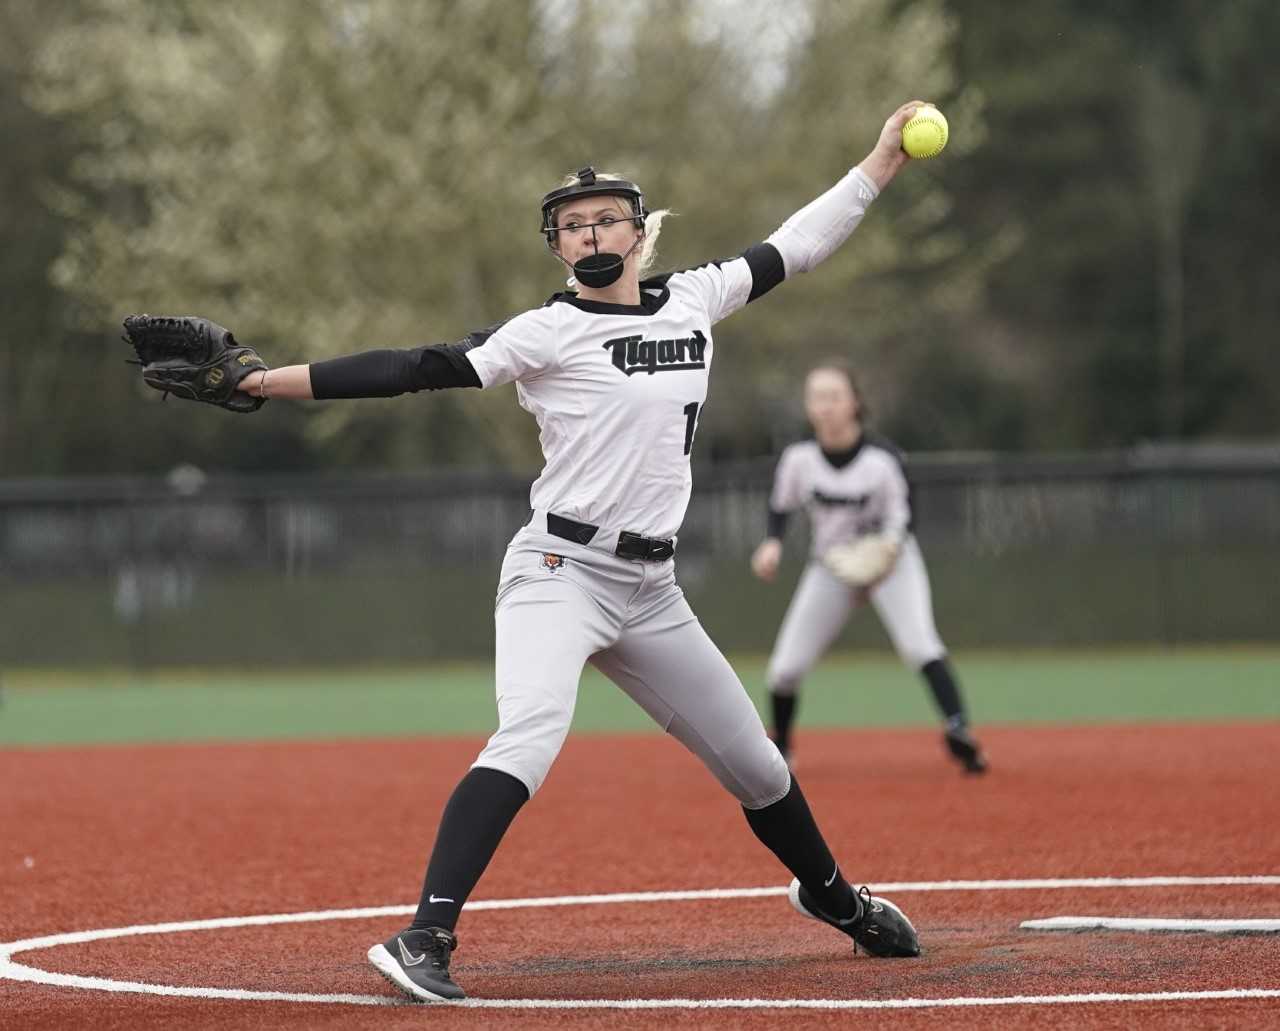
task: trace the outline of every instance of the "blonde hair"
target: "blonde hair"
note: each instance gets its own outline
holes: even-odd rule
[[[643,281],[653,272],[657,261],[657,244],[663,223],[667,216],[674,213],[668,209],[649,211],[644,220],[644,239],[640,246],[637,261],[638,278]],[[619,174],[608,172],[597,172],[596,181],[629,181]],[[577,173],[569,173],[562,178],[560,187],[576,185],[579,181]],[[558,214],[559,206],[552,214],[553,225]]]

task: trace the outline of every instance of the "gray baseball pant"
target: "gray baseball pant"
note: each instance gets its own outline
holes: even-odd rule
[[[820,561],[809,563],[798,584],[783,621],[769,663],[766,680],[774,694],[791,694],[835,640],[850,616],[861,603],[856,592],[833,575]],[[908,536],[903,543],[902,551],[890,574],[869,592],[869,597],[901,660],[914,671],[947,654],[936,628],[927,571],[915,536]]]
[[[542,784],[568,733],[584,664],[590,661],[644,709],[658,724],[700,758],[721,783],[747,809],[760,809],[779,801],[790,788],[790,773],[735,672],[696,619],[675,579],[674,561],[648,562],[619,558],[605,547],[581,546],[529,526],[520,530],[510,544],[502,567],[495,611],[498,727],[473,765],[503,771],[523,782],[532,796]],[[617,539],[601,531],[595,540]]]

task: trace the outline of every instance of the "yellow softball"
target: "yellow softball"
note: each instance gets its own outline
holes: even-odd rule
[[[912,158],[929,158],[935,156],[943,150],[948,141],[949,131],[947,120],[937,108],[931,105],[925,105],[917,108],[910,120],[902,128],[902,149]]]

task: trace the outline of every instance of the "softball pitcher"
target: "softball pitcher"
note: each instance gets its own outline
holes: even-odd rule
[[[250,411],[269,398],[322,399],[392,396],[427,389],[516,385],[517,398],[537,420],[546,465],[531,490],[531,518],[514,536],[502,566],[495,608],[498,728],[446,803],[411,926],[368,951],[371,964],[411,999],[460,999],[464,994],[448,972],[459,914],[517,812],[541,786],[569,730],[581,671],[590,661],[701,760],[740,805],[753,832],[795,876],[788,896],[800,914],[830,924],[876,956],[918,956],[917,933],[896,905],[851,886],[833,858],[801,791],[737,677],[691,611],[676,581],[673,557],[691,489],[690,456],[715,354],[713,326],[784,281],[817,266],[853,232],[874,199],[906,162],[900,131],[919,101],[890,115],[868,157],[768,238],[734,258],[659,277],[647,276],[664,212],[648,212],[638,185],[585,168],[542,199],[542,233],[553,257],[571,270],[570,291],[456,344],[372,351],[306,365],[270,369],[219,326],[184,327],[171,319],[126,321],[148,384],[184,396]],[[225,348],[217,376],[172,366],[188,353],[207,354],[211,345]],[[234,401],[205,389],[235,381]],[[146,327],[153,325],[158,344],[146,347]],[[175,354],[172,361],[151,360],[157,352]]]
[[[778,463],[769,505],[767,536],[752,555],[752,570],[764,581],[773,581],[782,553],[782,542],[789,514],[803,508],[811,522],[811,555],[782,623],[767,670],[775,743],[791,765],[793,750],[791,735],[800,683],[837,636],[853,611],[870,601],[904,664],[922,675],[945,721],[943,740],[948,751],[968,773],[985,773],[988,761],[971,733],[959,688],[935,626],[927,571],[912,529],[910,491],[898,451],[890,443],[863,432],[864,405],[853,374],[842,362],[834,361],[814,367],[806,379],[804,401],[815,438],[786,447]]]

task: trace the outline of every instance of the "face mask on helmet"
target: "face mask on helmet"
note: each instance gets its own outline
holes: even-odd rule
[[[556,248],[556,234],[561,231],[555,224],[555,213],[564,203],[590,196],[614,196],[624,198],[631,206],[633,224],[643,231],[647,211],[639,187],[627,180],[599,180],[590,165],[576,173],[576,183],[550,192],[542,200],[542,232],[552,253],[572,269],[574,280],[589,288],[598,289],[611,285],[620,278],[626,259],[639,243],[638,238],[624,254],[600,251],[595,228],[603,223],[592,223],[578,227],[591,229],[594,252],[569,265]]]

